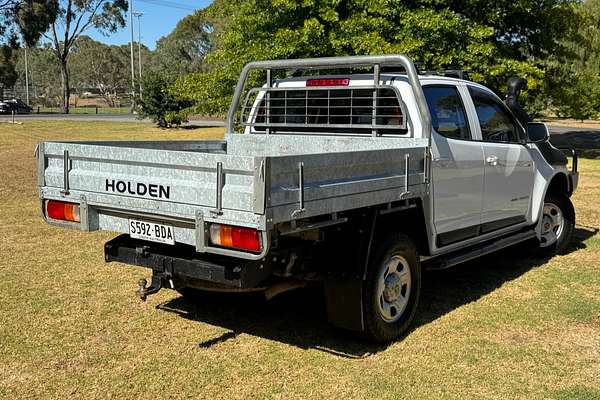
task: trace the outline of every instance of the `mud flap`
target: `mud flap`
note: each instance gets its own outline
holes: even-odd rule
[[[363,331],[364,327],[362,297],[362,291],[363,281],[358,278],[351,278],[333,277],[325,280],[324,286],[326,303],[328,319],[330,323],[338,327],[350,330],[359,331]]]

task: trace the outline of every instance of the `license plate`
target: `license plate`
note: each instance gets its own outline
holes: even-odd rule
[[[173,226],[150,222],[129,219],[129,232],[131,237],[160,243],[174,245],[174,231]]]

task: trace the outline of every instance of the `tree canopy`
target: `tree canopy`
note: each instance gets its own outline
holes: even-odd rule
[[[17,74],[15,68],[15,58],[12,51],[19,46],[21,40],[27,46],[34,46],[40,37],[56,19],[59,11],[57,0],[0,0],[0,99],[3,99],[3,91],[5,87],[11,87],[15,82],[17,78]]]
[[[130,49],[128,45],[108,45],[94,40],[86,36],[82,36],[73,48],[70,63],[70,70],[72,86],[76,88],[96,88],[109,107],[116,107],[119,103],[118,95],[127,90],[131,84],[129,72],[130,64]],[[144,58],[147,58],[148,49],[144,47]]]
[[[55,20],[59,11],[58,0],[0,0],[0,36],[4,40],[0,41],[5,45],[12,41],[21,40],[25,42],[28,46],[33,46],[41,36]]]
[[[207,53],[211,50],[212,46],[211,36],[212,28],[203,17],[201,13],[188,16],[179,21],[174,30],[168,35],[161,38],[157,41],[156,48],[152,55],[148,68],[155,72],[164,73],[174,76],[182,76],[190,73],[203,71],[204,67],[204,59]]]
[[[549,111],[564,117],[587,118],[600,115],[600,0],[249,0],[215,0],[210,6],[182,19],[171,33],[158,41],[155,52],[142,47],[145,72],[153,74],[148,81],[158,94],[162,90],[177,110],[174,115],[184,115],[189,111],[204,114],[224,114],[230,103],[232,93],[243,65],[253,60],[352,55],[401,53],[409,55],[422,70],[460,69],[469,71],[471,79],[502,93],[510,76],[519,75],[528,79],[529,89],[524,92],[526,106],[530,112]],[[18,42],[34,43],[47,26],[45,47],[30,48],[30,63],[36,71],[48,71],[34,77],[36,84],[45,87],[45,101],[59,96],[66,112],[71,87],[79,89],[92,87],[98,89],[109,105],[115,105],[117,99],[129,86],[129,49],[122,46],[109,46],[87,38],[85,32],[92,29],[108,34],[123,26],[128,4],[126,0],[0,0],[0,31],[3,45],[0,54],[0,88],[21,81],[14,69]],[[195,104],[192,110],[180,111],[181,104]],[[18,63],[19,72],[25,69]]]
[[[217,21],[223,25],[217,30],[215,50],[208,54],[206,61],[210,66],[209,72],[192,74],[179,80],[174,88],[177,93],[196,100],[198,111],[212,114],[224,112],[229,104],[231,94],[240,70],[245,63],[253,60],[367,54],[402,53],[410,56],[425,69],[459,68],[472,71],[471,78],[503,91],[507,77],[517,74],[528,78],[531,89],[540,86],[544,73],[543,66],[537,59],[563,53],[565,47],[556,39],[569,34],[576,15],[573,11],[574,0],[462,0],[244,0],[235,3],[224,1],[214,3],[202,14],[209,20]]]
[[[578,30],[576,34],[561,41],[561,45],[566,49],[564,54],[553,55],[545,60],[547,74],[546,79],[546,97],[552,99],[550,105],[559,116],[581,119],[596,117],[600,112],[600,0],[589,0],[576,7],[579,18]]]
[[[65,113],[69,113],[69,103],[71,86],[68,61],[71,49],[84,32],[91,28],[106,34],[115,32],[119,28],[125,25],[124,13],[128,10],[128,4],[126,0],[60,0],[58,18],[51,25],[50,32],[44,36],[51,41],[54,54],[61,68],[62,94],[62,108]]]

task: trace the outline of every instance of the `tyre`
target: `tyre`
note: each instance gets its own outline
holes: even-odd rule
[[[557,253],[560,254],[565,252],[571,240],[575,224],[575,214],[573,206],[569,198],[563,194],[550,194],[545,197],[541,222],[541,235],[539,241],[539,245],[538,254],[545,256],[551,256]]]
[[[373,261],[369,267],[363,293],[363,302],[365,333],[369,339],[378,342],[389,342],[398,338],[407,331],[414,317],[417,308],[421,286],[421,269],[417,251],[411,239],[407,235],[399,234],[382,243],[375,251]]]

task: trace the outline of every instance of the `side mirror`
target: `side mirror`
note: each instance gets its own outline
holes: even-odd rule
[[[547,127],[544,123],[536,122],[528,122],[526,128],[527,138],[527,142],[532,143],[539,143],[547,141],[549,138],[549,132]]]

